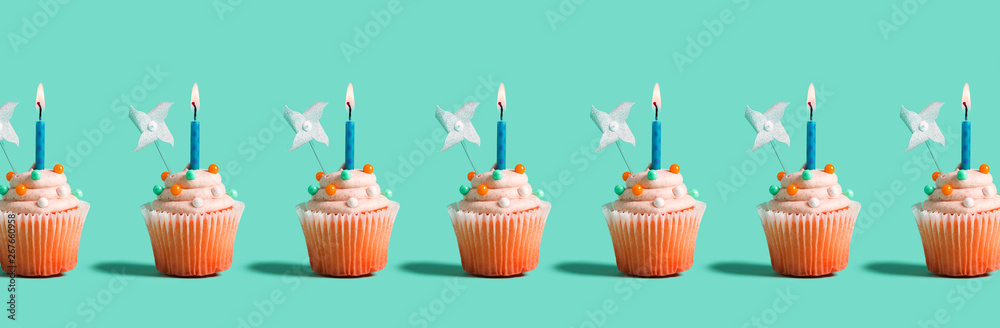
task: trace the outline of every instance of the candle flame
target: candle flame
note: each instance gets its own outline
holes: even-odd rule
[[[37,89],[36,98],[36,105],[39,110],[39,111],[43,111],[45,107],[45,103],[43,85],[40,83]]]
[[[191,109],[196,110],[200,109],[200,100],[199,89],[197,84],[196,82],[193,86],[191,94]]]
[[[652,98],[652,105],[654,110],[658,110],[661,106],[661,101],[660,88],[657,82],[654,86]]]
[[[814,85],[811,83],[809,86],[807,96],[807,106],[808,106],[810,110],[815,109],[816,105],[816,101]]]
[[[354,95],[353,84],[349,83],[346,93],[345,107],[349,110],[353,110],[355,106],[355,100]]]
[[[501,83],[498,90],[497,103],[497,107],[501,112],[507,108],[506,104],[505,87],[503,83]]]
[[[967,110],[971,108],[971,99],[969,87],[968,83],[966,83],[963,90],[962,101],[963,109]]]

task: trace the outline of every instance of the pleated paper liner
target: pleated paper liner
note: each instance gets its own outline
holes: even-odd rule
[[[347,214],[333,214],[308,210],[305,203],[299,204],[296,209],[304,234],[312,270],[320,274],[332,276],[357,276],[366,275],[381,270],[386,266],[389,241],[394,221],[399,209],[398,202],[391,202],[388,207],[363,213]]]
[[[226,270],[231,266],[234,243],[238,225],[245,206],[242,202],[237,201],[233,207],[224,210],[194,215],[190,214],[175,214],[151,210],[149,202],[141,207],[149,233],[157,270],[167,275],[186,277],[211,275]]]
[[[459,210],[456,202],[448,206],[448,212],[454,227],[461,257],[463,270],[474,275],[493,277],[518,275],[536,268],[538,263],[540,243],[546,219],[551,207],[551,203],[543,202],[538,208],[520,212],[499,215],[468,212]]]
[[[796,276],[822,276],[843,270],[848,264],[851,237],[856,219],[860,209],[860,203],[852,202],[847,208],[819,214],[798,214],[770,211],[766,202],[757,207],[766,236],[773,270],[783,275]]]
[[[79,242],[83,226],[90,207],[88,202],[82,202],[75,208],[55,213],[39,214],[26,214],[0,211],[3,216],[4,227],[3,258],[0,262],[4,271],[8,273],[14,270],[15,275],[30,277],[50,276],[70,271],[76,266],[77,262]],[[10,214],[14,214],[14,243],[12,250],[10,246],[8,219]]]
[[[930,271],[939,275],[961,277],[982,275],[1000,269],[1000,209],[971,214],[948,214],[923,210],[921,203],[917,203],[912,208],[921,237],[927,266]]]
[[[696,238],[702,217],[706,209],[706,203],[698,201],[694,207],[676,212],[657,214],[639,214],[614,210],[611,202],[602,207],[612,239],[618,270],[626,274],[636,276],[669,276],[690,269],[693,264]]]

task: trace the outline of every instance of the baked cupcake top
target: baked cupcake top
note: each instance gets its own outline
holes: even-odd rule
[[[371,167],[367,164],[364,170],[341,170],[336,172],[323,174],[319,179],[319,187],[309,191],[314,195],[306,204],[308,210],[334,214],[349,214],[367,212],[388,207],[391,202],[382,192],[380,187],[376,182],[376,178]]]
[[[928,199],[922,203],[925,210],[944,213],[957,214],[968,214],[984,212],[1000,208],[1000,199],[997,195],[997,190],[992,181],[992,177],[989,173],[985,173],[981,171],[989,172],[988,167],[984,170],[958,170],[942,174],[936,178],[933,190],[925,187],[925,192],[929,192]]]
[[[0,202],[0,209],[16,213],[35,214],[53,213],[72,209],[77,207],[81,201],[72,193],[67,181],[66,175],[61,173],[63,168],[58,164],[54,170],[36,170],[14,174],[10,180],[10,187],[0,185],[0,192],[4,193]]]
[[[464,194],[464,198],[459,203],[459,209],[463,211],[488,214],[504,214],[520,212],[534,209],[542,205],[543,201],[533,193],[532,187],[528,182],[528,178],[522,165],[518,164],[515,170],[491,170],[478,173],[471,178],[471,187],[463,185],[459,190]]]
[[[154,188],[154,193],[158,193],[157,199],[152,202],[151,206],[152,210],[177,214],[200,214],[223,210],[230,208],[237,202],[227,193],[226,187],[221,183],[221,176],[215,168],[210,170],[187,170],[176,172],[167,176],[164,180],[164,186],[160,188]]]
[[[659,214],[680,211],[694,207],[698,201],[689,194],[678,167],[674,171],[665,169],[655,170],[648,170],[630,175],[626,180],[626,187],[620,192],[619,199],[614,202],[614,209],[620,211],[644,214]]]
[[[824,170],[802,170],[784,175],[780,179],[780,189],[773,185],[771,191],[774,197],[768,204],[770,210],[780,212],[802,214],[817,214],[835,211],[848,207],[852,201],[845,193],[840,186],[832,165],[828,165]]]

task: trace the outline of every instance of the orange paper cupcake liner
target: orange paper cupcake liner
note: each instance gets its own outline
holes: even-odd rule
[[[706,209],[706,203],[698,201],[694,207],[676,212],[657,214],[639,214],[614,210],[611,202],[602,207],[606,218],[613,244],[618,270],[626,274],[636,276],[669,276],[690,269],[693,265],[696,238],[702,217]]]
[[[234,243],[238,225],[245,205],[237,201],[232,208],[214,212],[194,215],[188,214],[175,214],[151,210],[149,202],[141,207],[149,233],[157,270],[168,275],[185,277],[210,275],[226,270],[231,266]]]
[[[463,269],[470,274],[489,277],[518,275],[536,268],[538,263],[540,243],[546,219],[551,207],[550,203],[542,201],[542,205],[534,209],[510,214],[483,214],[458,210],[457,202],[452,204],[447,208],[455,230]]]
[[[312,270],[320,274],[332,276],[357,276],[366,275],[381,270],[386,266],[389,241],[394,221],[399,209],[398,202],[390,202],[389,207],[364,213],[346,214],[332,214],[307,210],[305,203],[299,204],[296,209],[304,234]]]
[[[916,203],[912,208],[921,237],[927,266],[930,271],[939,275],[960,277],[982,275],[1000,269],[1000,209],[972,214],[948,214],[923,210],[921,203]]]
[[[783,275],[796,276],[821,276],[843,270],[848,264],[850,243],[854,225],[860,209],[860,203],[853,202],[846,208],[821,214],[796,214],[772,211],[768,210],[767,202],[757,207],[766,236],[773,270]]]
[[[76,208],[56,213],[38,214],[26,214],[0,211],[3,216],[5,236],[3,244],[3,258],[1,262],[3,271],[9,273],[13,270],[16,275],[30,277],[50,276],[70,271],[76,266],[77,262],[79,243],[84,222],[89,210],[89,203],[82,202]],[[10,245],[8,215],[14,214],[14,239],[13,250]],[[12,265],[9,260],[15,261]]]

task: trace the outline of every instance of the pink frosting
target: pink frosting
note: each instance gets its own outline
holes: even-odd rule
[[[75,208],[82,202],[70,192],[70,188],[65,174],[56,173],[51,170],[39,170],[40,180],[32,180],[30,171],[17,174],[10,180],[10,188],[0,201],[0,210],[18,213],[33,214],[42,214],[59,212]],[[17,185],[25,185],[27,189],[26,195],[18,195],[15,190]],[[45,198],[48,203],[45,207],[38,206],[40,198]]]
[[[491,214],[506,214],[535,209],[544,202],[533,194],[526,174],[517,173],[510,169],[501,171],[503,177],[499,180],[493,180],[493,170],[482,172],[474,176],[470,183],[471,189],[459,203],[459,209],[468,212]],[[487,186],[488,191],[485,195],[481,195],[476,191],[480,184]],[[501,207],[500,205],[503,198],[507,199],[507,207]]]
[[[319,190],[307,203],[307,208],[312,211],[322,212],[334,214],[348,214],[368,212],[388,207],[392,201],[382,195],[380,187],[376,182],[376,176],[356,169],[351,171],[351,177],[345,181],[341,176],[342,170],[324,175],[319,182]],[[327,195],[325,188],[331,184],[337,189],[333,195]],[[353,207],[347,205],[351,198],[356,199],[357,205]]]
[[[222,184],[220,175],[211,173],[206,170],[196,170],[196,179],[188,180],[186,176],[187,170],[170,174],[164,182],[164,190],[151,205],[152,210],[157,211],[178,214],[200,214],[224,210],[232,207],[236,201],[226,193],[226,187]],[[170,188],[176,184],[182,188],[180,195],[173,195]],[[194,200],[199,197],[202,203],[201,207],[195,207]],[[218,187],[219,194],[213,192],[213,187]]]
[[[992,182],[992,177],[989,173],[984,174],[976,170],[965,170],[967,177],[963,181],[957,178],[958,169],[955,171],[941,174],[935,182],[936,187],[934,191],[923,204],[925,210],[953,214],[967,214],[984,212],[1000,208],[1000,197],[997,196],[996,187]],[[946,184],[950,185],[953,190],[951,194],[945,197],[940,188]],[[963,204],[966,198],[970,198],[974,206],[968,207]]]
[[[648,170],[633,174],[626,180],[626,189],[613,204],[615,210],[634,213],[649,214],[657,214],[673,212],[684,210],[694,207],[697,201],[689,195],[681,174],[676,174],[664,169],[655,170],[657,176],[655,180],[648,179]],[[632,191],[632,187],[637,184],[641,185],[643,192],[639,195],[635,195]],[[658,207],[654,204],[657,198],[663,199],[663,206]]]
[[[779,212],[803,214],[819,214],[839,210],[847,207],[851,204],[851,200],[843,195],[841,186],[837,183],[838,179],[835,173],[827,173],[822,170],[812,170],[812,178],[808,180],[802,178],[803,169],[799,171],[787,174],[781,181],[781,189],[768,204],[770,210]],[[787,187],[793,184],[797,186],[797,192],[794,196],[787,193]],[[812,207],[809,203],[811,198],[816,198],[818,206]]]

